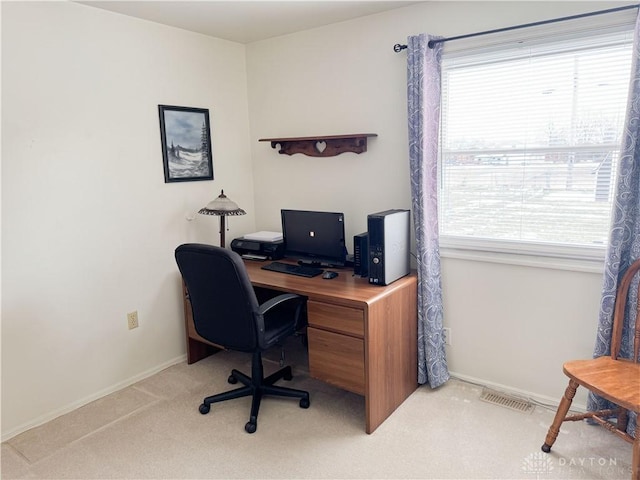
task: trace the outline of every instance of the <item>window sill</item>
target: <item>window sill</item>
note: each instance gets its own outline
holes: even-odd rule
[[[549,248],[536,250],[535,246],[524,244],[518,248],[511,245],[505,247],[498,243],[488,242],[462,242],[458,240],[445,239],[441,238],[440,245],[440,253],[442,258],[448,258],[468,260],[480,262],[505,264],[550,269],[602,274],[604,270],[604,260],[605,252],[603,248],[580,250],[573,255],[565,254],[561,251],[555,251]]]

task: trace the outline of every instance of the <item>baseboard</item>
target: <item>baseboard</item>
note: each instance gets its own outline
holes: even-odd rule
[[[126,380],[118,383],[59,409],[50,412],[34,419],[8,432],[2,432],[2,443],[19,434],[36,427],[105,396],[120,390],[151,376],[171,366],[186,360],[187,356],[184,354],[152,368]],[[519,397],[529,399],[535,403],[543,405],[555,410],[559,403],[559,398],[554,398],[500,384],[483,379],[466,375],[451,371],[451,377],[465,382],[492,389]],[[571,409],[578,412],[586,412],[586,405],[574,402]]]
[[[7,432],[3,432],[1,441],[4,442],[30,429],[41,425],[101,398],[115,392],[134,384],[180,362],[186,361],[187,356],[184,354],[180,356],[156,366],[130,378],[106,388],[56,410],[51,411],[13,429]]]
[[[513,387],[466,375],[461,374],[454,372],[450,372],[451,377],[459,380],[480,386],[485,387],[504,393],[529,400],[536,404],[547,407],[552,410],[556,410],[562,395],[565,391],[560,392],[559,397],[550,397],[533,392],[514,388]],[[586,405],[578,402],[573,402],[571,406],[571,411],[582,413],[587,411]]]

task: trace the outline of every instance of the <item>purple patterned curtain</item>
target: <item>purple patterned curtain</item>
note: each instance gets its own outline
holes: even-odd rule
[[[438,183],[438,147],[441,87],[441,58],[442,44],[438,43],[432,48],[427,47],[429,40],[436,39],[425,34],[408,37],[408,116],[410,173],[413,216],[417,250],[418,296],[418,383],[423,384],[427,383],[434,389],[449,380],[442,323],[443,317],[438,225],[438,204],[437,199]]]
[[[616,190],[613,206],[609,242],[605,265],[604,279],[594,357],[610,355],[613,315],[616,292],[621,277],[629,266],[640,257],[640,58],[639,31],[640,17],[637,18],[635,29],[631,77],[626,117],[616,182]],[[633,350],[633,333],[631,327],[635,309],[628,309],[625,319],[621,349],[621,357],[631,358]],[[588,404],[589,411],[613,407],[610,403],[600,397],[590,394]],[[634,434],[637,419],[631,414],[627,431],[630,435]],[[630,305],[637,305],[637,288],[631,287]]]

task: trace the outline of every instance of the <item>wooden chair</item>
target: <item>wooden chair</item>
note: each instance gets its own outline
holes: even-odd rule
[[[542,450],[548,453],[557,438],[561,424],[565,421],[577,421],[589,418],[616,435],[632,444],[632,480],[640,480],[640,425],[636,428],[635,439],[626,432],[629,411],[640,412],[640,364],[637,359],[640,352],[640,300],[638,303],[636,321],[634,327],[633,360],[618,358],[620,349],[625,311],[633,278],[640,270],[640,258],[630,266],[625,273],[617,290],[613,322],[611,355],[593,359],[568,361],[563,366],[563,371],[569,378],[569,384],[560,403],[553,422],[548,431]],[[616,408],[566,416],[579,385],[615,404]],[[615,423],[607,419],[615,416],[617,420]],[[638,297],[640,297],[640,287],[638,287]]]

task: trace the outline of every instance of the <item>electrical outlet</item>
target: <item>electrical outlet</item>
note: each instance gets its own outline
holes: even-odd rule
[[[445,345],[449,345],[450,346],[452,344],[451,339],[451,328],[443,328],[443,334],[445,342]]]
[[[139,326],[138,319],[138,311],[134,311],[127,314],[128,327],[130,330],[133,329],[137,328]]]

